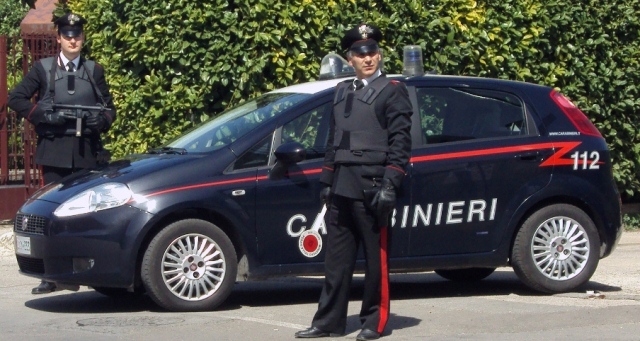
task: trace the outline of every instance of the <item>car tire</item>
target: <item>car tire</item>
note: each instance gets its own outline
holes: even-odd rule
[[[465,269],[440,269],[434,270],[435,273],[444,278],[452,281],[459,282],[472,282],[479,281],[487,277],[492,274],[495,270],[495,268],[467,268]]]
[[[517,233],[512,250],[512,265],[515,272],[524,284],[535,290],[548,293],[566,292],[575,289],[588,281],[596,270],[599,260],[599,253],[600,241],[598,232],[591,218],[582,210],[572,205],[564,204],[554,204],[540,209],[527,218]]]
[[[195,219],[187,219],[172,223],[157,234],[150,243],[144,255],[141,268],[142,281],[149,295],[157,305],[171,311],[200,311],[213,310],[226,300],[232,289],[236,279],[237,269],[237,258],[233,245],[227,235],[217,226],[207,221]]]

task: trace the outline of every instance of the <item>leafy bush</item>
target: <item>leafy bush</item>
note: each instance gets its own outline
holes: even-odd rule
[[[108,146],[116,156],[143,151],[150,147],[157,146],[231,105],[263,92],[287,85],[316,78],[322,56],[331,51],[339,52],[339,40],[345,29],[363,21],[377,24],[384,32],[383,50],[386,71],[397,74],[402,71],[402,49],[404,45],[417,44],[423,48],[425,69],[435,69],[438,73],[493,77],[533,82],[556,87],[574,101],[590,118],[602,132],[611,148],[616,182],[626,198],[640,198],[640,134],[635,128],[635,112],[639,105],[640,20],[636,14],[640,11],[640,0],[575,1],[571,0],[510,0],[479,2],[471,0],[366,0],[316,2],[308,0],[269,0],[207,1],[179,0],[167,2],[153,2],[138,0],[77,0],[68,4],[71,8],[87,17],[88,46],[91,57],[105,66],[120,117],[109,134]]]
[[[623,225],[626,231],[636,231],[640,230],[640,213],[628,213],[623,216]]]
[[[20,23],[25,16],[29,9],[29,6],[25,3],[15,0],[0,0],[0,35],[13,36],[19,36],[19,31]]]

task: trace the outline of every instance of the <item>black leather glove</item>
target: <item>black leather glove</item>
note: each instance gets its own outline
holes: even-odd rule
[[[45,123],[51,125],[58,126],[63,125],[66,121],[65,117],[60,113],[58,112],[54,112],[48,111],[44,113],[43,120],[41,123]]]
[[[101,131],[107,128],[108,122],[104,114],[100,113],[93,112],[89,112],[89,113],[86,117],[86,127],[92,129],[92,130]]]
[[[331,199],[331,187],[329,186],[325,186],[320,192],[320,199],[323,204],[327,204],[328,205]]]
[[[382,180],[382,185],[380,189],[376,194],[373,200],[376,206],[376,212],[380,221],[380,224],[386,225],[390,215],[395,207],[396,201],[396,191],[393,185],[390,180],[386,178]]]
[[[52,109],[52,103],[48,100],[46,101],[39,101],[33,111],[29,118],[29,120],[32,124],[37,125],[43,123],[53,125],[59,125],[64,124],[64,119],[60,118],[59,115],[54,115]]]

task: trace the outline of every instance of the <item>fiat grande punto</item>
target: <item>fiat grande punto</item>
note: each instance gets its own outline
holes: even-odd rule
[[[79,172],[40,189],[17,212],[14,229],[16,255],[21,274],[56,283],[58,288],[75,289],[84,285],[111,296],[146,293],[162,308],[172,311],[213,310],[227,298],[236,282],[279,276],[322,275],[326,228],[321,211],[319,175],[325,152],[335,84],[347,80],[339,72],[332,78],[283,88],[249,100],[213,118],[163,146],[117,160],[101,168]],[[603,136],[576,106],[554,88],[516,81],[440,75],[404,76],[388,76],[406,84],[413,105],[411,157],[393,216],[389,266],[391,272],[434,271],[445,278],[458,281],[482,280],[499,267],[511,266],[521,281],[533,290],[549,293],[576,290],[592,277],[600,259],[612,253],[622,233],[620,197],[613,180],[611,158]]]

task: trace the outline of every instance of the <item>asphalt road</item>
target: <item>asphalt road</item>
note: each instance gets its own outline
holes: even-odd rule
[[[621,243],[611,256],[601,261],[596,273],[586,287],[577,292],[554,295],[542,295],[525,288],[509,268],[500,269],[483,281],[473,284],[459,284],[447,281],[432,273],[391,275],[392,315],[382,340],[640,340],[640,232],[624,233]],[[10,227],[0,226],[0,340],[156,340],[292,340],[296,331],[307,327],[316,308],[322,282],[321,277],[285,278],[260,282],[239,283],[226,303],[215,312],[175,313],[162,311],[147,297],[119,300],[110,299],[85,287],[78,292],[64,291],[38,296],[31,295],[30,290],[39,281],[19,274],[13,254]],[[358,276],[354,282],[346,335],[335,340],[353,340],[359,330],[358,312],[362,293],[362,280]]]

